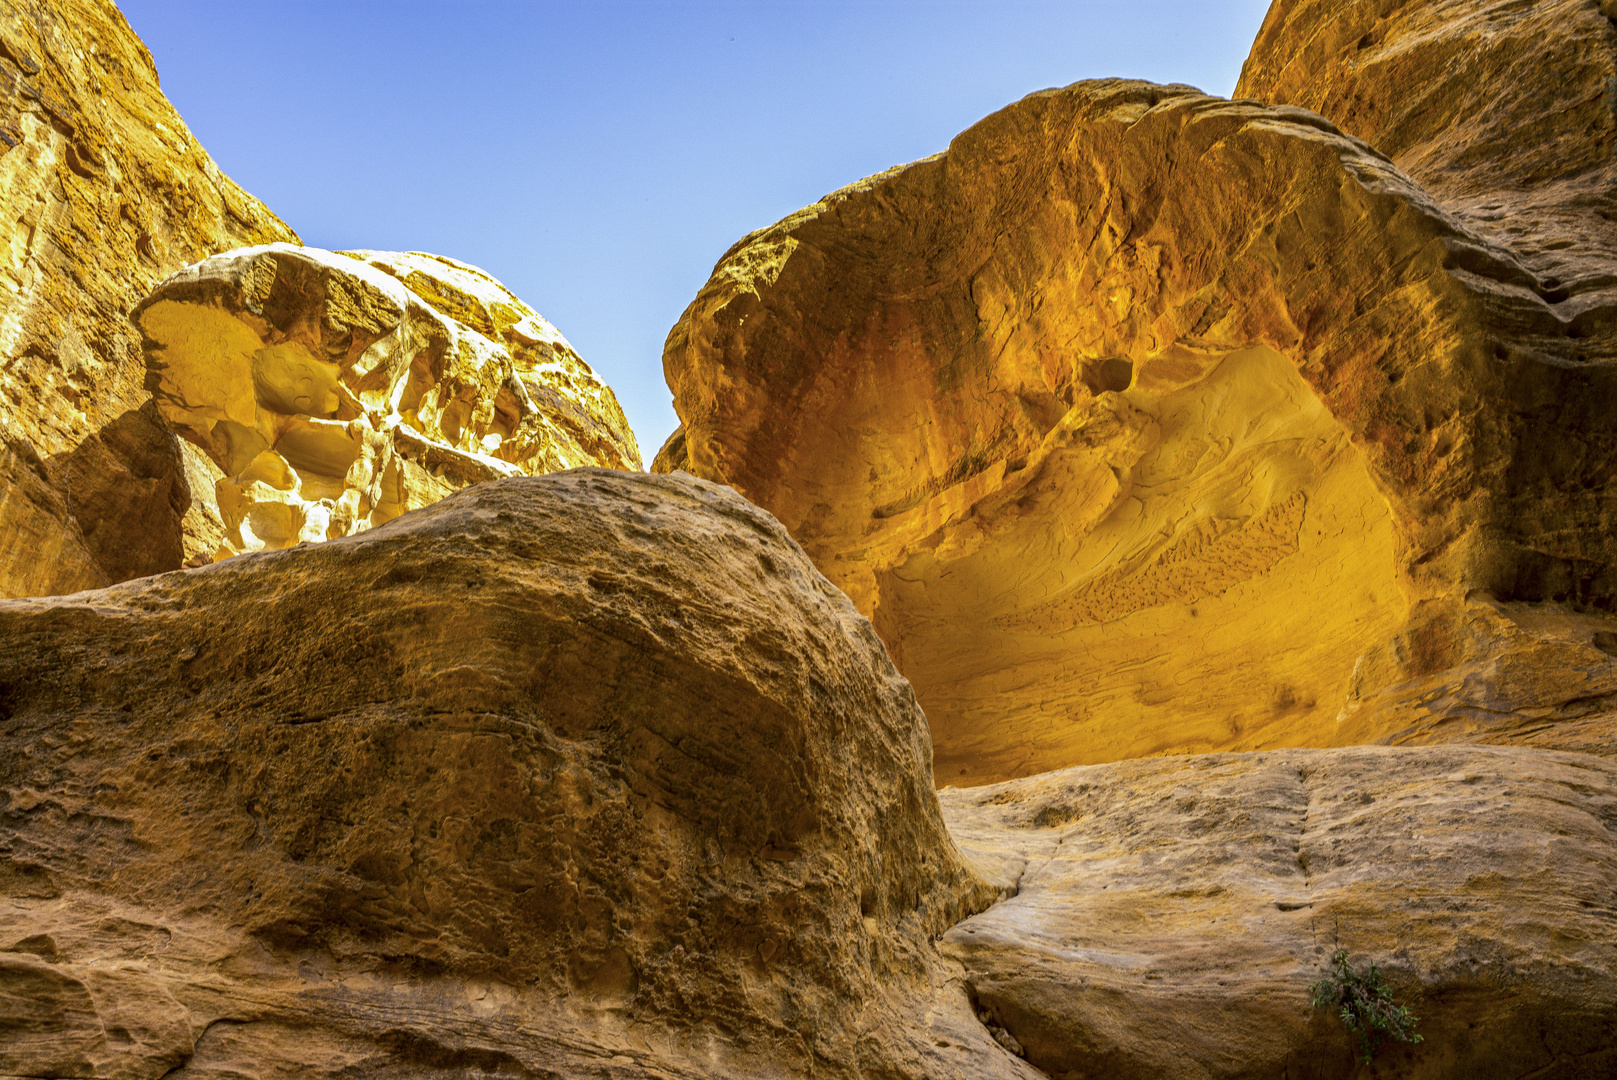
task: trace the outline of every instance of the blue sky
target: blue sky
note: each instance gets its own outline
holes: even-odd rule
[[[733,241],[860,177],[937,151],[979,118],[1037,89],[1111,75],[1185,83],[1228,96],[1268,4],[1259,0],[1133,0],[1045,2],[812,2],[486,2],[322,0],[121,0],[120,7],[154,54],[164,90],[219,165],[317,247],[429,250],[482,266],[553,322],[618,393],[648,461],[677,422],[661,372],[662,340]]]

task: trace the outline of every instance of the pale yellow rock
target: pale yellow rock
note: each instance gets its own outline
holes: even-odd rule
[[[935,937],[996,897],[949,840],[933,791],[926,721],[870,626],[769,516],[726,489],[690,478],[585,469],[480,484],[365,533],[292,550],[264,552],[69,597],[0,602],[0,1075],[194,1078],[240,1076],[862,1077],[1038,1080],[972,1013],[959,966],[938,954]]]
[[[1017,473],[988,472],[984,499],[953,523],[936,503],[905,537],[890,529],[881,539],[913,552],[879,578],[878,625],[887,627],[907,676],[926,688],[945,780],[1031,773],[1054,761],[1116,759],[1211,746],[1257,746],[1290,740],[1330,743],[1355,660],[1342,641],[1379,641],[1399,631],[1409,611],[1399,584],[1392,518],[1356,449],[1290,365],[1271,349],[1234,353],[1189,387],[1136,386],[1098,396],[1092,413],[1058,427]],[[1231,682],[1248,678],[1261,657],[1262,680],[1235,695]]]
[[[284,244],[223,253],[172,276],[141,303],[133,315],[144,336],[151,389],[164,417],[204,451],[219,472],[213,502],[222,536],[213,558],[345,536],[374,526],[479,480],[591,465],[638,469],[639,452],[613,395],[553,327],[481,271],[434,255],[368,252],[343,255]]]
[[[526,444],[503,449],[486,442],[483,448],[508,460],[529,459],[532,475],[588,464],[631,470],[641,469],[640,449],[615,396],[554,326],[490,276],[476,267],[441,256],[415,252],[351,251],[346,253],[390,274],[442,314],[504,348],[533,408],[534,425],[510,437]]]
[[[1162,758],[1076,768],[996,785],[940,793],[947,822],[966,856],[1015,895],[945,934],[944,950],[964,963],[977,1007],[1025,1048],[1027,1060],[1051,1077],[1184,1080],[1232,1077],[1594,1078],[1617,1072],[1617,937],[1612,930],[1617,881],[1617,768],[1608,758],[1510,747],[1375,748]],[[1340,947],[1359,969],[1377,961],[1397,999],[1413,1008],[1424,1043],[1381,1045],[1373,1070],[1357,1071],[1347,1032],[1333,1015],[1310,1009],[1308,989]]]

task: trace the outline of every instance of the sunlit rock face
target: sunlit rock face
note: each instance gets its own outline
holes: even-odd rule
[[[1234,96],[1311,109],[1376,148],[1441,202],[1447,211],[1513,254],[1544,288],[1594,356],[1608,353],[1597,344],[1610,336],[1610,308],[1617,300],[1617,282],[1606,272],[1617,237],[1613,147],[1617,133],[1609,82],[1617,72],[1612,35],[1617,6],[1609,0],[1553,0],[1525,5],[1502,0],[1425,0],[1413,3],[1282,0],[1272,5],[1246,62]]]
[[[634,471],[641,468],[640,449],[613,392],[580,357],[556,327],[509,291],[505,286],[478,268],[441,256],[415,252],[344,251],[395,278],[444,317],[459,322],[462,335],[468,330],[508,352],[512,370],[527,396],[521,425],[511,435],[500,435],[498,426],[482,435],[478,445],[502,459],[519,462],[528,473],[552,472],[587,464]],[[499,408],[509,411],[511,403],[502,401]]]
[[[186,536],[197,531],[201,510],[193,514],[181,447],[150,409],[138,331],[128,323],[128,312],[152,287],[181,267],[225,248],[296,238],[294,232],[218,170],[161,92],[151,57],[113,4],[99,0],[43,0],[37,3],[0,5],[0,444],[0,597],[64,592],[179,567]]]
[[[355,252],[350,256],[284,244],[229,252],[180,271],[147,297],[133,315],[144,337],[151,390],[163,414],[213,464],[220,538],[187,554],[193,562],[342,536],[369,528],[480,480],[591,465],[638,469],[638,450],[614,396],[551,325],[484,273],[464,264],[421,253]]]
[[[917,691],[933,726],[940,780],[973,783],[1076,764],[1152,754],[1398,738],[1411,719],[1394,709],[1345,729],[1360,700],[1475,658],[1477,603],[1603,605],[1617,599],[1603,497],[1617,454],[1609,341],[1594,314],[1574,312],[1498,236],[1474,228],[1371,147],[1304,110],[1209,98],[1190,89],[1108,80],[1033,95],[968,129],[944,154],[864,180],[736,244],[671,333],[663,362],[684,425],[654,464],[727,482],[775,513],[874,622]]]
[[[74,596],[0,603],[0,1073],[22,1076],[448,1076],[1036,1078],[979,1023],[937,936],[999,895],[966,865],[946,832],[933,791],[926,720],[868,624],[769,516],[725,489],[692,478],[584,469],[480,484],[358,536],[239,558]]]

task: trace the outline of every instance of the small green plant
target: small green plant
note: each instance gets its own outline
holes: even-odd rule
[[[1347,1029],[1356,1036],[1359,1044],[1358,1061],[1368,1064],[1373,1059],[1377,1040],[1384,1035],[1406,1043],[1420,1043],[1423,1037],[1414,1031],[1419,1020],[1407,1006],[1396,1004],[1375,963],[1371,962],[1365,972],[1356,971],[1349,962],[1347,950],[1337,949],[1332,958],[1333,971],[1311,985],[1310,992],[1314,1008],[1335,1009]]]

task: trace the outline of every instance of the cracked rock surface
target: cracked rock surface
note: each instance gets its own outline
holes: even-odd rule
[[[1074,768],[984,787],[941,791],[945,820],[967,858],[1012,896],[946,933],[943,948],[965,966],[977,1008],[1019,1042],[1029,1062],[1055,1078],[1346,1077],[1357,1074],[1347,1034],[1335,1017],[1309,1008],[1308,985],[1324,973],[1334,949],[1347,948],[1355,965],[1377,960],[1396,997],[1419,1016],[1420,1045],[1382,1047],[1374,1075],[1414,1078],[1595,1078],[1617,1069],[1617,766],[1604,757],[1512,747],[1366,747],[1162,758]]]
[[[288,551],[259,553],[70,597],[0,602],[0,953],[0,1075],[127,1078],[258,1076],[730,1076],[1033,1077],[973,1014],[956,966],[937,954],[934,937],[996,896],[948,839],[933,792],[925,720],[866,620],[817,572],[776,521],[727,490],[696,479],[583,469],[481,484],[359,535]]]

